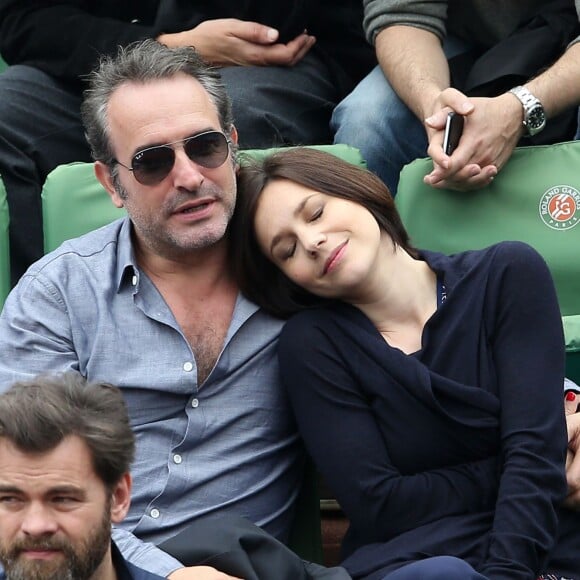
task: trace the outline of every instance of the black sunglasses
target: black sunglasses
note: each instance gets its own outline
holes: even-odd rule
[[[183,144],[184,151],[190,160],[199,165],[211,169],[216,168],[222,165],[228,157],[229,151],[229,143],[227,137],[220,131],[207,131],[185,139],[162,145],[147,148],[138,152],[133,156],[130,167],[123,164],[114,158],[113,161],[128,170],[133,172],[134,177],[139,183],[149,186],[159,184],[171,171],[175,162],[175,151],[171,145]]]

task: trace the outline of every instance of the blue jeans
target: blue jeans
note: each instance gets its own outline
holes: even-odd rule
[[[438,580],[442,579],[449,580],[486,580],[486,577],[475,571],[471,566],[461,559],[449,556],[433,557],[406,565],[399,569],[384,576],[381,580]]]
[[[413,159],[426,156],[427,142],[423,125],[399,98],[386,79],[378,64],[335,109],[331,121],[331,128],[335,133],[334,142],[347,144],[358,148],[367,163],[367,167],[385,182],[392,194],[396,194],[400,171],[404,165]]]

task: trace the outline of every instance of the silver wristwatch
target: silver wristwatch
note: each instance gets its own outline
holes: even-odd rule
[[[524,114],[523,124],[529,136],[535,135],[542,131],[546,125],[546,118],[544,109],[540,101],[526,88],[522,86],[517,86],[508,91],[516,96],[523,106]]]

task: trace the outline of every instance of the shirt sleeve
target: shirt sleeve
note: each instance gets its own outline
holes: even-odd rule
[[[563,332],[554,286],[546,264],[536,251],[523,244],[512,243],[502,245],[496,256],[487,291],[493,299],[489,324],[493,328],[490,337],[498,382],[501,411],[500,423],[502,470],[493,526],[488,545],[487,559],[481,572],[491,579],[525,579],[535,577],[546,563],[549,551],[555,542],[558,524],[557,507],[566,494],[565,463],[566,431],[562,394],[565,361]]]
[[[279,346],[281,375],[290,397],[302,437],[318,468],[350,520],[353,532],[360,544],[385,541],[406,531],[447,516],[478,512],[493,507],[498,479],[497,461],[496,457],[409,475],[402,474],[393,464],[378,425],[376,415],[343,353],[334,347],[332,329],[307,315],[290,320],[283,330]],[[384,389],[388,392],[388,378],[380,376],[385,383]]]
[[[129,562],[138,567],[163,577],[166,577],[176,570],[184,567],[182,563],[151,543],[144,542],[128,531],[117,527],[113,527],[112,536],[113,540],[120,550],[123,555]]]
[[[0,391],[6,390],[13,383],[20,380],[26,380],[43,373],[79,371],[79,360],[74,348],[72,330],[65,302],[56,288],[46,279],[26,274],[8,296],[0,316]]]

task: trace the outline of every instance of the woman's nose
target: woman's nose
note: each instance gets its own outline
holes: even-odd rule
[[[319,251],[323,245],[326,240],[326,236],[321,232],[317,232],[311,231],[307,233],[307,238],[305,244],[306,249],[310,255],[316,255]]]

